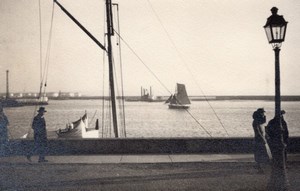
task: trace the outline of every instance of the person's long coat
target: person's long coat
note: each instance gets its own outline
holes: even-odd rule
[[[271,150],[272,154],[272,155],[276,155],[276,151],[281,147],[283,149],[285,149],[288,143],[288,133],[287,124],[283,118],[281,118],[282,130],[282,136],[279,132],[278,134],[278,128],[279,121],[278,123],[279,118],[276,118],[276,117],[269,121],[269,122],[266,128],[266,138]],[[283,141],[283,143],[281,142]],[[284,151],[286,152],[286,150]],[[284,154],[286,155],[286,153]],[[283,137],[283,140],[282,139]]]
[[[0,116],[0,144],[7,144],[8,140],[8,133],[7,126],[9,123],[7,117],[3,114],[5,113],[1,113]]]
[[[254,153],[255,161],[258,163],[262,163],[269,162],[270,156],[268,155],[266,141],[264,137],[263,124],[263,123],[261,120],[254,117],[254,120],[252,124],[255,136],[254,139]]]
[[[35,115],[32,125],[32,127],[34,131],[34,138],[35,146],[39,153],[40,152],[44,152],[46,147],[47,147],[47,137],[46,124],[45,120],[43,116],[37,115],[36,117]]]

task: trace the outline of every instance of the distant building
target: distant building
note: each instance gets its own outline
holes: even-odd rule
[[[59,91],[61,92],[54,92],[42,93],[41,97],[56,98],[77,98],[82,96],[82,94],[78,92],[63,92]],[[29,98],[37,98],[39,97],[39,93],[29,92],[24,92],[22,93],[9,93],[9,97],[12,98],[20,98],[24,99]],[[6,93],[0,93],[0,98],[6,98]]]
[[[75,95],[73,96],[77,97],[81,97],[83,95],[81,93],[77,92],[73,94]]]
[[[60,95],[59,94],[58,92],[49,92],[48,94],[47,92],[47,97],[52,98],[56,98]]]
[[[38,97],[38,94],[37,93],[29,92],[27,93],[23,93],[23,97],[26,98],[34,98]]]
[[[22,98],[23,97],[23,93],[15,93],[15,96],[14,97],[18,98]]]

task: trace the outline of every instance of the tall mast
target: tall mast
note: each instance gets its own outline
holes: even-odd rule
[[[117,122],[116,105],[115,95],[114,86],[113,66],[112,58],[112,54],[111,37],[112,36],[114,35],[113,26],[112,9],[112,5],[111,0],[106,0],[106,8],[107,26],[107,33],[108,45],[107,50],[108,56],[109,70],[109,74],[110,92],[111,95],[112,109],[113,125],[115,137],[118,138],[118,126]]]
[[[54,0],[54,1],[70,19],[88,35],[100,48],[106,51],[108,55],[109,69],[109,79],[110,87],[111,93],[110,91],[111,96],[112,106],[112,113],[113,119],[114,133],[116,138],[118,138],[118,128],[117,121],[116,108],[116,104],[114,86],[113,68],[112,55],[111,36],[115,35],[114,34],[113,26],[112,11],[112,5],[111,0],[106,0],[106,7],[107,27],[107,32],[108,44],[107,51],[105,47],[105,46],[100,43],[86,28],[63,7],[58,1],[59,0]]]

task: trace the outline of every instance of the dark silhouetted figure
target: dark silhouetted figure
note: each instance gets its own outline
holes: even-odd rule
[[[281,120],[283,131],[283,141],[286,146],[284,151],[285,161],[286,163],[287,159],[287,147],[289,143],[289,134],[288,127],[286,121],[285,121],[283,116],[285,113],[285,112],[283,109],[281,112]]]
[[[8,131],[7,127],[9,124],[9,123],[8,119],[4,113],[3,108],[1,103],[0,106],[0,156],[8,155],[7,154],[8,150],[9,152],[8,135]]]
[[[99,120],[97,118],[95,128],[97,130],[99,130]]]
[[[274,151],[275,151],[278,140],[276,143],[276,138],[277,136],[274,131],[275,131],[276,123],[277,118],[276,117],[269,121],[269,122],[266,128],[266,139],[270,147],[272,155],[274,155]],[[286,112],[283,110],[281,110],[281,117],[282,133],[283,137],[282,135],[284,146],[284,151],[285,163],[287,160],[287,153],[286,148],[289,142],[289,133],[286,121],[285,121],[283,116]]]
[[[254,119],[252,124],[254,132],[254,155],[257,166],[259,173],[263,173],[262,165],[263,163],[267,163],[270,161],[270,157],[267,151],[268,147],[267,143],[265,139],[263,128],[263,124],[266,123],[266,119],[265,112],[263,108],[259,108],[254,112],[252,117]]]
[[[34,118],[33,120],[32,127],[34,131],[34,148],[31,153],[30,152],[27,156],[27,158],[30,162],[31,160],[30,158],[33,153],[36,152],[39,154],[39,162],[48,162],[45,158],[46,153],[47,149],[48,140],[47,139],[46,122],[45,121],[44,114],[46,111],[44,107],[40,107],[38,111],[37,110],[38,113]]]

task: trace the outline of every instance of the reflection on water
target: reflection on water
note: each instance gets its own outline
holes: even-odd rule
[[[125,102],[126,128],[127,137],[135,137],[139,138],[144,137],[209,137],[203,128],[214,137],[223,137],[227,136],[225,129],[226,129],[230,137],[253,137],[252,124],[252,113],[259,107],[264,107],[266,111],[268,121],[274,116],[274,103],[267,101],[210,101],[210,104],[213,108],[214,112],[206,101],[194,101],[188,111],[194,116],[192,118],[189,113],[184,110],[176,110],[170,109],[162,102],[151,103],[145,102]],[[99,119],[100,128],[102,131],[102,116],[104,116],[104,126],[103,131],[107,132],[105,136],[113,135],[112,130],[109,126],[110,116],[107,110],[108,106],[108,102],[104,103],[106,112],[102,114],[102,100],[51,100],[46,108],[48,112],[45,116],[48,130],[54,130],[65,127],[66,123],[74,121],[80,118],[86,110],[89,117],[89,126],[94,126],[96,119]],[[10,133],[12,138],[17,138],[27,133],[30,128],[33,117],[36,113],[37,108],[32,105],[27,107],[11,108],[5,108],[5,112],[9,118],[10,124]],[[286,110],[285,118],[288,124],[291,136],[300,136],[300,129],[298,126],[300,122],[300,102],[282,102],[282,108]],[[214,111],[219,117],[215,117]],[[194,120],[197,119],[200,125]]]

